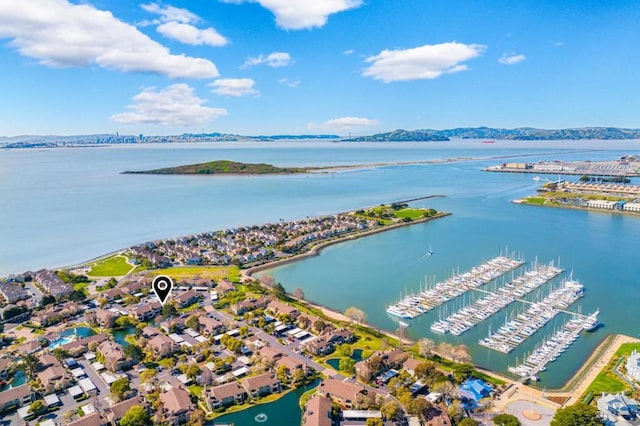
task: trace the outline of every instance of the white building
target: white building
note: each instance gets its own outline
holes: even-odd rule
[[[639,212],[640,212],[640,203],[626,203],[623,208],[624,211]]]
[[[587,207],[591,208],[606,209],[613,210],[616,203],[615,201],[601,200],[588,200],[587,203]]]
[[[626,368],[627,372],[627,376],[633,380],[640,381],[640,354],[635,349],[627,359]]]

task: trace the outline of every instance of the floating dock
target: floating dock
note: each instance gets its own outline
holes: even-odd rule
[[[553,336],[546,340],[529,355],[522,364],[513,367],[509,367],[508,371],[523,378],[529,378],[535,381],[538,380],[537,374],[542,371],[545,371],[547,364],[554,361],[578,338],[581,331],[592,329],[593,324],[597,324],[597,316],[599,311],[597,311],[588,316],[580,316],[576,315],[570,320],[565,323]]]
[[[430,288],[413,295],[406,296],[398,302],[387,307],[386,312],[391,315],[406,319],[413,319],[433,309],[438,306],[463,294],[470,290],[475,289],[496,279],[508,272],[522,265],[524,261],[513,257],[500,256],[474,267],[465,273],[454,275],[442,282],[437,283]]]
[[[519,315],[514,319],[503,325],[498,331],[479,341],[479,345],[504,353],[509,353],[555,317],[560,312],[568,307],[583,296],[583,286],[577,281],[569,279],[562,282],[561,287],[553,291],[540,302],[531,303],[527,311]]]
[[[506,285],[493,292],[482,290],[487,295],[471,304],[462,308],[445,319],[433,322],[430,328],[432,332],[443,333],[449,332],[458,336],[464,333],[476,325],[500,311],[515,301],[543,285],[563,272],[561,268],[554,266],[553,262],[546,265],[540,265],[536,262],[529,271],[525,272]]]

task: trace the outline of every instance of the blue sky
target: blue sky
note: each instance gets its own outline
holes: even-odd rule
[[[90,0],[0,0],[0,135],[113,133],[130,134],[174,134],[184,132],[225,132],[246,134],[307,133],[368,134],[396,129],[441,128],[476,126],[553,128],[591,126],[639,127],[640,97],[640,1],[590,1],[324,0],[228,0],[170,1]]]

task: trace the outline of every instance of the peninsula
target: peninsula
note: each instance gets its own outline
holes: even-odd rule
[[[301,168],[277,167],[270,164],[261,163],[259,164],[243,163],[226,160],[218,160],[210,162],[172,167],[143,171],[126,171],[122,174],[144,174],[167,175],[255,175],[278,174],[287,174],[306,173],[314,169],[313,167]]]

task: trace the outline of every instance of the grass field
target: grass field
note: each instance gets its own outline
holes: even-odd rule
[[[528,204],[541,205],[542,205],[546,202],[546,198],[542,197],[529,197],[525,199]]]
[[[115,276],[121,276],[127,274],[132,269],[132,265],[128,264],[125,257],[118,255],[100,261],[94,264],[87,274],[90,276],[98,277]]]
[[[587,389],[586,393],[600,394],[601,392],[610,393],[615,393],[624,391],[629,389],[629,385],[618,376],[613,370],[614,367],[619,360],[622,359],[622,366],[626,360],[627,356],[631,354],[634,349],[640,351],[640,343],[625,343],[617,350],[609,364],[607,364],[597,376]]]
[[[406,218],[411,218],[413,220],[424,217],[425,211],[424,209],[405,208],[394,212],[395,216],[401,219]]]
[[[239,268],[236,266],[195,266],[193,267],[185,266],[183,267],[178,267],[162,269],[153,271],[153,275],[166,275],[175,280],[180,280],[197,276],[204,278],[216,280],[227,279],[233,282],[238,282],[240,277]]]

